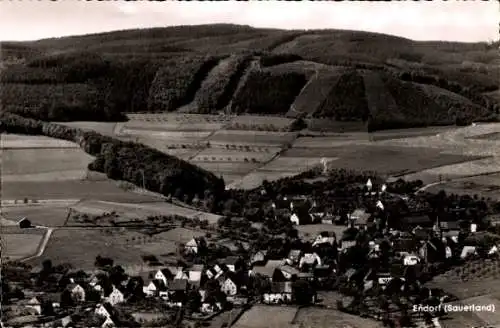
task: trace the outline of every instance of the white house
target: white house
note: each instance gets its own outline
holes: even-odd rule
[[[464,248],[462,250],[460,257],[463,259],[467,257],[472,255],[476,255],[477,254],[476,247],[474,246],[464,246]]]
[[[168,281],[173,279],[174,276],[172,272],[167,268],[163,268],[163,269],[158,270],[155,275],[154,278],[155,279],[162,281],[165,286],[168,286]]]
[[[403,259],[403,264],[406,266],[410,266],[417,265],[420,261],[419,257],[417,255],[413,255],[409,254],[407,255],[405,255]]]
[[[191,285],[195,285],[199,286],[201,282],[202,274],[204,270],[204,266],[202,265],[193,265],[188,271],[188,281]]]
[[[67,285],[66,290],[70,292],[72,299],[76,302],[84,302],[86,296],[85,291],[82,286],[78,285],[80,284],[71,283]]]
[[[162,292],[166,292],[167,288],[163,283],[161,280],[158,280],[154,279],[146,286],[143,287],[143,291],[146,296],[157,296],[161,294]]]
[[[201,247],[199,239],[193,238],[185,244],[184,252],[187,254],[196,254],[199,252],[199,248]]]
[[[102,303],[104,304],[100,304],[96,307],[95,314],[108,318],[111,318],[113,311],[113,310],[112,306],[108,303]]]
[[[221,291],[225,293],[225,294],[229,296],[233,296],[237,294],[238,292],[238,286],[236,281],[237,280],[230,276],[228,276],[224,281],[221,287]]]
[[[125,300],[124,294],[119,289],[114,286],[112,291],[106,298],[107,302],[114,306],[115,305],[121,303],[123,303]]]

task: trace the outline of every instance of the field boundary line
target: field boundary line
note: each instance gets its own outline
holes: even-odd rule
[[[37,258],[43,255],[43,254],[52,234],[54,230],[53,228],[49,228],[44,226],[37,226],[37,228],[47,229],[40,243],[37,248],[37,250],[35,254],[24,258],[19,260],[21,262],[26,262]]]

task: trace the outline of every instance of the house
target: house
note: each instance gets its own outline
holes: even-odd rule
[[[313,220],[310,214],[305,211],[293,211],[290,217],[290,221],[295,225],[301,225],[308,224],[312,223]]]
[[[203,273],[204,269],[204,265],[193,265],[188,271],[188,281],[191,285],[199,287],[200,286]]]
[[[243,260],[238,256],[229,256],[224,259],[223,259],[222,263],[232,272],[235,272],[243,267]]]
[[[168,286],[168,281],[172,280],[173,279],[175,275],[174,274],[171,270],[167,268],[162,268],[164,269],[159,269],[156,273],[154,277],[154,279],[159,280],[161,280],[165,286]]]
[[[177,271],[176,275],[175,275],[173,280],[188,280],[189,278],[188,273],[184,268]]]
[[[468,258],[466,257],[477,255],[477,250],[476,246],[464,246],[461,253],[460,257],[463,259]]]
[[[262,297],[263,303],[268,304],[288,304],[292,303],[292,282],[276,282],[271,284],[269,291],[264,293]]]
[[[334,232],[323,231],[317,236],[312,245],[313,247],[322,244],[327,244],[334,245],[335,241],[336,241],[336,237]]]
[[[113,290],[112,291],[106,298],[107,302],[111,304],[113,306],[117,304],[123,303],[125,301],[124,292],[115,286],[113,286]]]
[[[287,264],[292,265],[298,264],[302,255],[303,254],[301,250],[297,249],[291,249],[286,260]]]
[[[403,264],[406,266],[412,266],[418,264],[420,261],[419,257],[415,255],[410,254],[403,256]]]
[[[182,307],[182,306],[186,299],[186,295],[188,287],[188,279],[177,279],[172,281],[167,292],[166,297],[168,300],[167,304],[171,306]]]
[[[251,256],[250,262],[250,266],[262,264],[265,264],[267,259],[267,250],[259,250]]]
[[[225,278],[221,286],[221,291],[225,293],[225,294],[229,296],[233,296],[237,294],[241,286],[239,277],[237,275],[232,272],[228,272],[225,276]]]
[[[326,212],[324,206],[317,206],[319,205],[315,202],[314,201],[308,212],[310,215],[313,221],[318,222],[319,222],[326,216]]]
[[[224,264],[216,264],[211,268],[210,268],[205,271],[205,275],[206,275],[208,279],[217,279],[223,274],[228,271],[229,271],[228,267]]]
[[[43,309],[47,304],[50,308],[55,309],[60,308],[60,301],[61,297],[59,293],[47,293],[45,294],[39,295],[32,298],[26,303],[26,308],[32,309],[35,313],[39,315],[43,314]]]
[[[21,219],[18,223],[19,227],[22,229],[27,228],[31,228],[32,226],[31,222],[25,217]]]
[[[368,223],[368,219],[372,216],[363,209],[358,209],[360,208],[356,209],[352,212],[348,214],[348,220],[350,225],[361,229],[366,227]]]
[[[197,238],[193,238],[187,242],[184,247],[184,250],[185,254],[197,254],[199,250],[200,246],[199,241]]]
[[[100,327],[103,328],[112,328],[116,327],[116,325],[114,321],[109,317],[106,317],[103,323],[102,323]]]
[[[301,268],[306,265],[309,267],[313,267],[316,265],[322,265],[322,263],[321,259],[317,253],[305,253],[301,258],[299,262],[299,267]]]
[[[143,291],[146,296],[159,296],[161,292],[165,292],[167,291],[167,287],[163,282],[162,280],[154,279],[153,278],[148,285],[143,287]]]
[[[65,291],[70,293],[72,299],[76,302],[84,302],[85,300],[85,291],[83,287],[81,285],[73,283],[71,283],[66,286]]]
[[[102,316],[106,318],[112,318],[114,315],[115,311],[111,304],[107,303],[98,304],[95,310],[95,314]]]

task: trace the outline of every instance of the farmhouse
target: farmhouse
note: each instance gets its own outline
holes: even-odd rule
[[[64,292],[68,292],[73,300],[73,301],[78,302],[84,302],[85,300],[85,295],[86,297],[85,291],[82,286],[78,285],[80,284],[71,283],[66,286],[66,287]]]
[[[371,214],[367,213],[366,210],[362,209],[355,209],[352,213],[348,214],[348,219],[351,226],[356,226],[354,227],[362,228],[366,227],[369,217],[370,219]]]
[[[174,277],[175,276],[173,272],[168,268],[162,268],[164,269],[159,269],[156,273],[154,277],[156,279],[162,281],[165,286],[168,286],[168,281],[172,280]]]
[[[204,266],[202,265],[193,265],[188,271],[188,280],[189,284],[195,286],[199,287],[201,283],[203,271],[204,271]]]
[[[115,286],[113,286],[113,290],[112,291],[106,298],[107,302],[114,306],[115,305],[121,303],[125,302],[124,291],[120,290],[122,288],[118,288]]]
[[[259,250],[251,256],[250,262],[250,266],[263,264],[266,262],[267,256],[267,250]]]
[[[60,300],[61,296],[57,293],[48,293],[40,295],[31,298],[26,304],[26,308],[31,309],[38,315],[44,314],[43,311],[47,306],[52,309],[56,309],[60,307]]]
[[[240,257],[236,256],[227,256],[229,257],[224,258],[222,262],[231,272],[235,272],[243,267],[243,261]]]
[[[241,286],[241,282],[238,276],[232,272],[228,272],[225,277],[225,279],[222,284],[221,289],[222,292],[229,296],[233,296],[237,294]]]
[[[153,278],[148,285],[143,287],[143,291],[146,296],[158,296],[163,292],[167,291],[167,287],[163,282],[162,280],[154,279]]]
[[[299,263],[299,267],[302,268],[305,266],[312,268],[313,267],[317,265],[322,265],[322,263],[321,259],[317,253],[305,253],[301,258]]]

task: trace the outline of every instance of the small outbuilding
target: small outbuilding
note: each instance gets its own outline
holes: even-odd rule
[[[31,228],[32,226],[31,221],[30,221],[25,217],[21,219],[18,223],[20,228],[22,229],[27,228]]]

